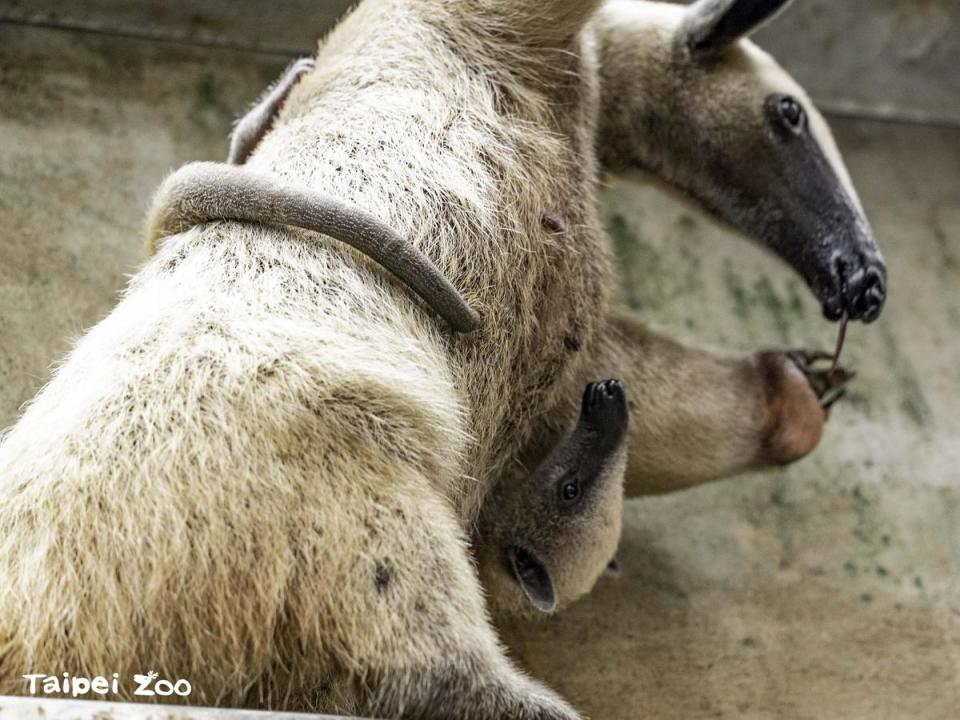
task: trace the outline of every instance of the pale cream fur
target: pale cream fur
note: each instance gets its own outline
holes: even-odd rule
[[[318,53],[317,70],[297,86],[273,130],[247,164],[255,170],[328,191],[373,213],[422,248],[482,313],[486,326],[468,341],[452,337],[363,259],[335,245],[250,225],[214,224],[172,238],[136,277],[114,312],[84,337],[0,446],[0,690],[21,692],[19,675],[33,668],[64,668],[76,673],[156,671],[194,681],[194,702],[308,705],[391,716],[575,718],[563,701],[512,669],[490,628],[463,536],[489,485],[488,473],[471,473],[522,441],[531,418],[569,370],[565,352],[553,350],[574,318],[590,327],[600,315],[608,266],[602,249],[586,261],[580,255],[603,246],[592,198],[591,122],[596,87],[577,53],[535,51],[522,78],[510,69],[528,65],[523,42],[481,36],[483,18],[463,15],[463,6],[402,0],[362,5],[336,29]],[[582,232],[556,239],[539,228],[541,207],[563,207]],[[547,87],[560,78],[579,96],[574,115],[557,122]],[[581,298],[545,324],[547,296]],[[502,109],[523,114],[507,121]],[[500,401],[509,388],[516,402]]]

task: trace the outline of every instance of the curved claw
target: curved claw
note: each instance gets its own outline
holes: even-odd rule
[[[803,369],[803,366],[809,366],[821,361],[833,361],[834,355],[825,351],[801,349],[796,349],[787,352],[787,354],[793,362]]]
[[[847,393],[847,388],[842,388],[837,392],[830,398],[825,400],[821,400],[821,406],[825,411],[829,411],[835,403],[842,399]]]
[[[813,366],[818,362],[833,359],[834,355],[820,351],[801,350],[788,351],[787,356],[798,368],[804,375],[825,411],[830,409],[846,392],[845,386],[856,377],[856,372],[841,366],[831,369],[817,369]]]

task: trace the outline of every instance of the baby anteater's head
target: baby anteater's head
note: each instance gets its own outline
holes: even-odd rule
[[[503,615],[529,614],[535,609],[548,614],[586,594],[613,558],[621,533],[623,496],[624,446],[628,417],[625,391],[618,380],[588,384],[583,396],[581,413],[574,431],[560,442],[528,479],[500,483],[487,500],[480,520],[477,553],[480,574],[488,591],[492,612]]]

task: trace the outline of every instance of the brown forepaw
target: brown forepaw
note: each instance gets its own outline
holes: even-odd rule
[[[834,355],[821,351],[801,350],[788,351],[786,355],[804,375],[811,388],[819,400],[822,408],[827,411],[846,394],[846,386],[856,375],[855,371],[850,370],[842,366],[831,367]]]
[[[801,458],[814,449],[819,442],[831,406],[843,395],[845,385],[855,376],[853,372],[841,367],[831,370],[830,366],[833,356],[823,352],[803,350],[761,352],[757,358],[764,371],[766,386],[766,407],[767,419],[763,461],[767,463],[786,464]]]

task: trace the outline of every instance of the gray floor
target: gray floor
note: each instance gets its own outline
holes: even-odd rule
[[[737,479],[673,496],[629,502],[618,579],[604,579],[592,595],[554,621],[504,629],[517,659],[595,718],[950,718],[960,703],[960,129],[835,119],[834,127],[890,265],[890,303],[880,323],[851,329],[845,359],[861,372],[849,400],[837,408],[817,454],[785,471]],[[223,157],[230,122],[287,61],[280,56],[0,23],[0,427],[10,424],[75,336],[106,314],[142,256],[138,233],[149,196],[165,172],[188,160]],[[832,347],[834,335],[799,281],[764,252],[724,232],[655,190],[616,183],[606,197],[607,218],[623,263],[622,300],[644,317],[682,335],[733,349],[789,345]]]

